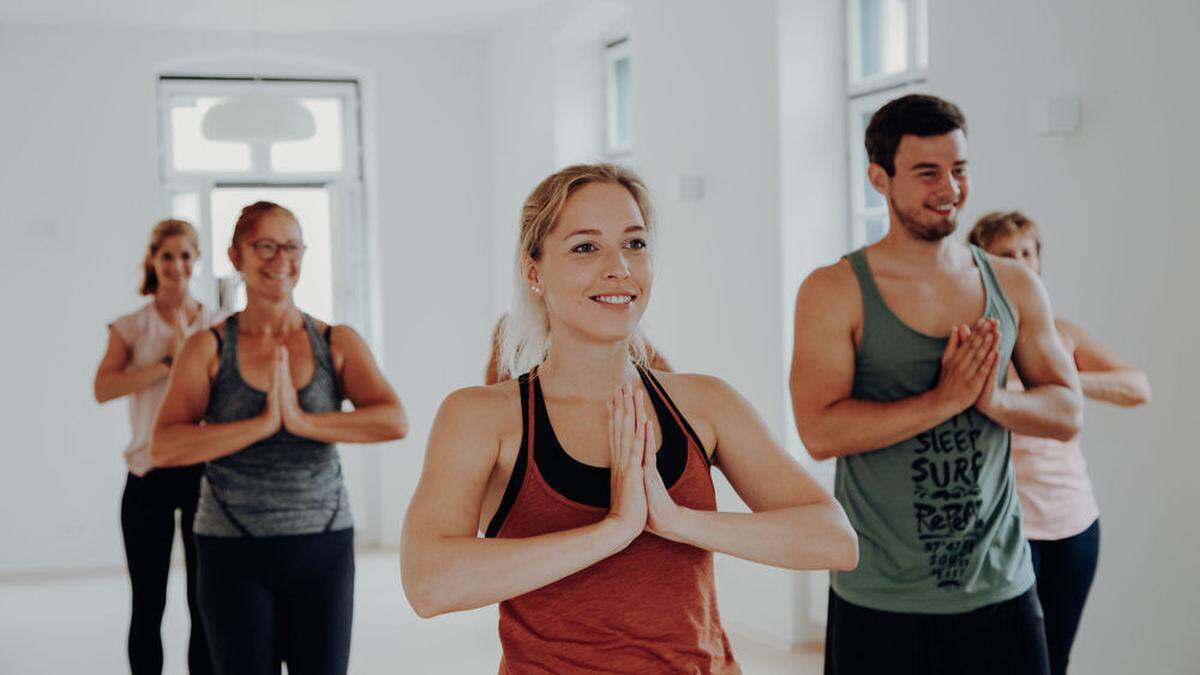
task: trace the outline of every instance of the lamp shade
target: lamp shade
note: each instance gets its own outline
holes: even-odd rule
[[[310,111],[294,98],[255,92],[232,97],[210,108],[203,117],[201,131],[203,136],[211,140],[257,143],[302,140],[313,137],[316,132],[315,121]]]

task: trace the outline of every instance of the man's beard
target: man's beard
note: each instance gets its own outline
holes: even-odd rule
[[[957,225],[958,211],[956,207],[953,214],[931,224],[923,223],[917,214],[924,210],[924,205],[917,207],[917,213],[900,209],[894,199],[888,197],[891,207],[902,227],[911,234],[920,239],[930,242],[940,241],[954,232]]]

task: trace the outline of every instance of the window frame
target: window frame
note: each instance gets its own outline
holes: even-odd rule
[[[605,77],[605,153],[611,159],[626,157],[634,152],[636,140],[636,131],[632,114],[633,107],[630,103],[629,138],[623,143],[617,141],[617,122],[619,114],[619,103],[617,89],[616,64],[623,59],[628,59],[630,64],[630,75],[629,92],[632,99],[634,78],[633,67],[633,55],[629,36],[622,36],[606,43],[604,49]]]
[[[871,218],[883,217],[885,221],[884,234],[889,226],[887,204],[871,209],[866,208],[867,190],[874,190],[867,177],[868,161],[864,146],[866,121],[862,120],[866,112],[876,110],[892,99],[916,92],[926,81],[928,70],[928,0],[906,0],[907,22],[907,68],[901,72],[859,78],[861,47],[861,0],[847,0],[845,14],[847,42],[847,96],[846,101],[849,184],[848,197],[849,201],[847,226],[851,250],[856,250],[870,243],[867,239],[866,224]]]
[[[193,278],[193,289],[198,298],[215,307],[218,299],[213,267],[214,257],[226,253],[212,238],[211,215],[211,193],[219,187],[320,187],[330,192],[331,223],[333,316],[325,318],[333,322],[351,324],[365,336],[374,336],[373,300],[371,286],[369,243],[362,172],[361,102],[358,82],[353,80],[309,80],[163,76],[158,79],[158,98],[160,193],[162,212],[171,215],[175,196],[193,193],[198,205],[195,225],[201,237],[213,250],[206,252]],[[205,97],[235,95],[248,92],[251,88],[268,89],[273,93],[301,98],[339,98],[342,102],[342,170],[336,171],[300,172],[278,172],[270,170],[268,146],[259,144],[252,147],[252,167],[245,172],[176,170],[173,164],[171,122],[171,100],[179,95]]]
[[[906,4],[907,23],[906,68],[900,72],[874,75],[864,77],[860,75],[862,46],[861,25],[861,0],[846,0],[847,86],[848,95],[852,98],[902,86],[926,79],[928,74],[928,0],[904,0]]]

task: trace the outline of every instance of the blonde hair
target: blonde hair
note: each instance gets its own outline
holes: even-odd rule
[[[1000,211],[993,211],[980,217],[968,235],[968,242],[986,250],[997,240],[1004,236],[1017,235],[1030,236],[1034,240],[1038,254],[1041,255],[1042,241],[1037,224],[1019,211],[1006,212]]]
[[[645,225],[648,239],[653,237],[654,225],[648,192],[642,180],[633,172],[615,165],[601,163],[571,165],[547,177],[529,194],[522,207],[518,247],[516,252],[512,306],[500,330],[500,365],[511,374],[523,373],[544,361],[549,352],[551,342],[549,319],[544,299],[534,294],[528,286],[525,273],[528,262],[540,260],[545,239],[555,228],[567,201],[579,188],[592,183],[608,183],[624,187],[635,201]],[[639,328],[630,338],[630,354],[638,365],[645,365],[648,359],[646,341]]]
[[[186,221],[175,219],[168,219],[159,222],[154,226],[143,262],[143,280],[139,291],[143,295],[153,295],[157,290],[159,284],[154,265],[154,259],[166,239],[173,236],[185,236],[195,250],[198,258],[200,254],[200,247],[198,235],[193,226]]]

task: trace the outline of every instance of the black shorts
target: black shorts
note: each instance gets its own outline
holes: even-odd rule
[[[935,614],[901,613],[870,609],[849,603],[830,590],[825,653],[825,675],[908,675],[1050,675],[1042,609],[1033,588],[1016,598],[960,614]]]

